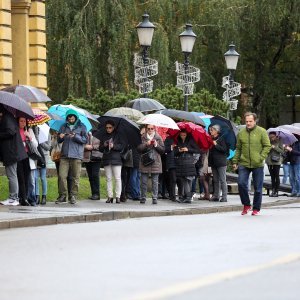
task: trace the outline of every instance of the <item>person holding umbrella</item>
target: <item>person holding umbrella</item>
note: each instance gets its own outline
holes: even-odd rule
[[[115,121],[108,119],[105,123],[105,133],[102,134],[100,141],[100,145],[99,149],[103,154],[102,160],[105,172],[106,179],[107,185],[107,190],[108,198],[106,203],[113,203],[113,176],[115,180],[115,191],[116,203],[120,203],[120,199],[122,188],[121,174],[122,166],[122,162],[121,153],[126,146],[122,139],[120,135],[115,128]]]
[[[213,177],[213,184],[214,190],[212,198],[210,198],[210,201],[214,201],[227,202],[227,187],[226,176],[227,162],[227,158],[229,151],[228,147],[223,137],[221,135],[220,137],[221,127],[217,124],[209,127],[209,132],[212,138],[213,142],[213,146],[210,150],[209,155],[209,166],[211,166]],[[222,197],[220,200],[220,185],[222,192]]]
[[[9,185],[9,198],[6,200],[1,202],[1,204],[6,205],[19,205],[19,196],[18,198],[19,189],[17,173],[17,163],[22,160],[28,158],[20,135],[18,124],[16,120],[10,112],[6,111],[0,103],[0,161],[2,161],[5,168],[6,175],[8,179]]]
[[[287,151],[290,162],[290,172],[289,174],[291,187],[292,189],[290,196],[293,197],[295,196],[300,197],[300,135],[294,134],[297,139],[298,140],[291,145],[292,146],[287,146],[287,144],[284,148],[286,152]]]
[[[62,204],[67,202],[67,178],[70,170],[72,176],[72,185],[71,194],[68,195],[70,204],[75,204],[79,188],[79,181],[81,170],[81,165],[83,157],[84,146],[87,142],[87,132],[86,127],[80,120],[77,111],[69,109],[66,114],[66,121],[61,127],[58,133],[58,143],[62,143],[60,164],[59,169],[59,196],[55,203],[58,204]]]
[[[280,178],[279,176],[281,164],[283,163],[283,155],[285,151],[284,150],[283,145],[280,139],[276,134],[275,132],[269,132],[269,137],[271,144],[271,149],[266,159],[266,163],[268,167],[271,178],[272,186],[272,191],[269,196],[272,197],[278,197],[278,191],[280,183]]]
[[[174,148],[175,161],[176,169],[176,174],[177,180],[179,184],[179,189],[182,193],[182,199],[179,199],[179,202],[186,203],[192,203],[192,182],[195,176],[196,176],[196,172],[194,158],[193,154],[200,153],[200,149],[193,138],[192,135],[187,133],[186,129],[181,129],[179,134],[177,138],[177,144]]]
[[[149,173],[151,174],[152,182],[152,204],[157,204],[158,192],[158,182],[159,174],[162,173],[162,165],[161,156],[165,150],[163,141],[161,137],[155,130],[155,126],[153,125],[147,124],[145,133],[142,136],[142,142],[137,148],[141,154],[140,167],[139,167],[141,174],[141,198],[140,203],[143,204],[146,202],[147,185],[148,181]],[[144,157],[148,155],[150,152],[152,156],[151,160],[149,159],[145,160]]]

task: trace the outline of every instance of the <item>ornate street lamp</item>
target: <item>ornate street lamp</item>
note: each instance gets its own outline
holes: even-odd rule
[[[140,46],[143,48],[142,53],[143,60],[145,65],[148,63],[147,54],[148,50],[151,46],[154,31],[155,27],[149,20],[149,15],[145,12],[143,16],[142,15],[143,20],[136,27]]]
[[[180,34],[179,37],[181,45],[181,49],[184,55],[184,64],[185,74],[188,74],[189,66],[189,56],[192,52],[196,38],[196,34],[193,32],[191,24],[186,24],[186,28],[185,31]],[[185,91],[184,92],[184,110],[188,112],[188,96],[189,92]],[[185,75],[186,82],[187,84],[189,78]],[[188,88],[188,85],[185,86]]]
[[[235,46],[232,42],[229,46],[229,49],[224,55],[226,63],[227,70],[229,71],[229,83],[232,84],[234,79],[233,78],[233,73],[236,69],[238,61],[240,55],[235,50]]]
[[[223,100],[228,102],[229,106],[229,110],[236,110],[237,108],[238,100],[237,100],[233,98],[241,94],[241,84],[237,82],[234,82],[233,74],[236,69],[238,61],[240,55],[235,50],[235,46],[233,42],[229,45],[229,49],[224,55],[226,63],[227,70],[229,71],[229,75],[224,77],[223,76],[223,80],[222,87],[226,89],[226,90],[223,94]],[[228,113],[228,117],[230,117],[229,111]]]
[[[148,57],[148,50],[151,45],[154,31],[155,27],[149,20],[149,15],[145,13],[142,17],[144,19],[136,27],[140,46],[142,47],[142,55],[135,54],[134,58],[135,76],[135,83],[139,88],[139,92],[146,98],[147,94],[153,90],[153,80],[148,78],[154,76],[158,73],[158,62],[155,60]]]

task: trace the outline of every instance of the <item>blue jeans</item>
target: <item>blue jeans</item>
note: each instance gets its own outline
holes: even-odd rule
[[[131,168],[130,173],[129,186],[130,184],[130,193],[132,198],[134,199],[138,199],[140,196],[140,173],[138,168]]]
[[[290,170],[289,174],[290,178],[290,182],[292,189],[292,194],[296,194],[300,195],[300,164],[290,164]]]
[[[248,181],[250,173],[252,172],[253,184],[254,188],[253,209],[254,210],[260,210],[262,201],[262,192],[264,176],[264,169],[263,167],[255,168],[248,168],[243,166],[239,166],[238,171],[239,176],[238,177],[238,186],[240,198],[243,205],[245,205],[250,206],[251,204],[248,191]]]
[[[286,184],[289,177],[290,168],[290,164],[283,164],[283,172],[284,174],[282,179],[282,183],[285,184]]]
[[[42,188],[42,195],[47,195],[47,182],[46,175],[47,171],[46,167],[42,168],[39,168],[35,170],[35,193],[36,195],[40,195],[39,188],[39,177],[41,178]]]

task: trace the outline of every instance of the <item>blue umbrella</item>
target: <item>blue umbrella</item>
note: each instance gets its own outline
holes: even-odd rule
[[[62,105],[58,104],[60,105],[55,105],[51,106],[48,110],[49,113],[57,115],[63,118],[61,119],[63,120],[53,120],[49,121],[49,124],[50,128],[56,131],[59,131],[60,127],[66,122],[66,113],[70,108],[70,107],[66,105]],[[80,121],[86,126],[88,132],[89,131],[93,128],[92,127],[91,123],[88,118],[88,117],[84,115],[78,110],[76,110],[79,116]]]
[[[221,116],[218,115],[213,117],[210,120],[212,125],[218,124],[221,128],[221,132],[220,134],[224,139],[228,145],[230,150],[234,151],[236,148],[236,144],[237,138],[236,138],[238,131],[235,124],[231,121]]]

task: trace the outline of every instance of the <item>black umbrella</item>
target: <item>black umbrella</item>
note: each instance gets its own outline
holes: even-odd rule
[[[164,109],[166,109],[166,107],[156,100],[148,98],[138,98],[127,102],[122,106],[127,107],[129,107],[137,110],[141,112],[145,112],[156,111]]]
[[[237,141],[236,137],[238,132],[238,129],[236,125],[231,121],[230,120],[218,115],[216,116],[215,116],[210,119],[211,123],[210,126],[217,124],[221,127],[221,132],[220,134],[224,139],[228,145],[231,150],[235,150],[236,146],[236,141]]]
[[[105,124],[106,121],[110,120],[114,121],[115,125],[115,130],[119,133],[126,143],[131,145],[135,147],[141,144],[141,139],[140,130],[137,124],[134,122],[123,116],[102,116],[97,119],[100,123],[97,131],[92,134],[101,141],[106,133]]]
[[[48,102],[52,100],[44,93],[44,92],[37,88],[32,86],[24,85],[16,85],[14,86],[10,86],[3,89],[1,90],[11,93],[15,94],[25,100],[25,101],[34,103],[41,102]]]
[[[5,109],[14,115],[14,117],[24,117],[27,119],[34,119],[35,117],[33,110],[27,102],[18,96],[14,94],[8,92],[2,91],[0,91],[0,104],[2,104]]]
[[[165,115],[170,117],[176,120],[182,121],[186,121],[194,123],[202,126],[205,127],[205,124],[203,120],[197,115],[191,112],[184,111],[180,110],[172,109],[165,109],[158,112],[157,113]]]

